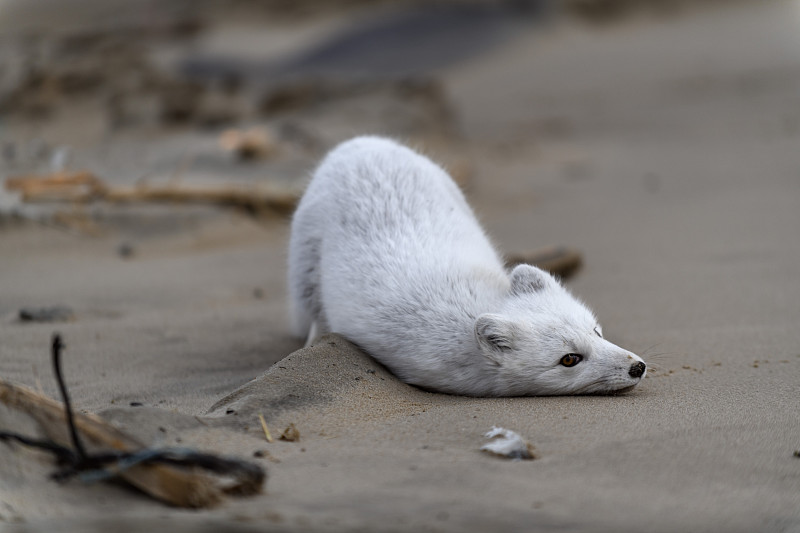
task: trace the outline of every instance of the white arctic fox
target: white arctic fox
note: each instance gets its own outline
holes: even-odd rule
[[[323,159],[299,204],[292,222],[289,256],[289,292],[294,333],[312,339],[326,332],[337,332],[364,349],[404,381],[430,390],[476,396],[500,396],[605,393],[628,390],[638,384],[646,373],[645,363],[636,355],[604,340],[595,316],[549,274],[533,266],[521,265],[507,272],[456,184],[441,167],[410,149],[382,137],[359,137],[339,145]]]

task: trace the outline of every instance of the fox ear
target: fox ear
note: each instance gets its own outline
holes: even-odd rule
[[[478,317],[475,324],[475,333],[478,344],[484,354],[497,365],[501,364],[505,353],[509,352],[513,349],[515,338],[515,327],[513,323],[501,315],[493,314],[483,314]]]
[[[510,275],[511,281],[511,289],[514,294],[522,294],[539,292],[543,290],[549,285],[557,283],[553,277],[548,273],[536,267],[525,264],[520,264],[514,268]]]

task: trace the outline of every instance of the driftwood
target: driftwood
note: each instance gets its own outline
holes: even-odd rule
[[[530,264],[538,267],[564,279],[568,279],[575,275],[582,266],[583,261],[580,252],[575,250],[559,246],[550,246],[552,247],[541,248],[525,253],[509,255],[506,258],[506,266],[510,268],[520,264]]]
[[[275,211],[281,213],[290,213],[294,208],[297,202],[296,195],[264,188],[239,186],[212,186],[204,187],[172,186],[148,186],[128,188],[117,188],[109,189],[102,199],[114,203],[152,202],[220,205],[240,208],[252,213],[258,213],[264,211]]]
[[[86,201],[98,197],[102,197],[108,189],[101,180],[88,171],[79,171],[77,172],[57,172],[45,175],[30,175],[11,177],[6,180],[5,184],[6,190],[19,192],[23,201],[28,202],[57,201]]]
[[[168,465],[159,464],[155,465],[139,465],[120,472],[119,476],[127,482],[155,498],[174,506],[196,508],[213,506],[221,501],[224,492],[216,486],[213,478],[203,473],[181,469]],[[60,446],[70,446],[71,442],[63,404],[20,385],[0,380],[0,402],[6,406],[26,413],[36,421],[49,439]],[[98,417],[88,414],[74,413],[75,428],[90,449],[126,451],[136,451],[146,448],[142,443],[124,433]]]
[[[251,213],[259,213],[265,211],[275,211],[282,214],[289,213],[294,209],[298,199],[294,193],[261,186],[247,186],[238,184],[211,185],[207,186],[172,184],[154,186],[144,185],[130,187],[110,186],[89,171],[61,172],[46,175],[33,175],[8,178],[5,183],[6,190],[20,193],[22,201],[31,203],[44,202],[69,202],[82,203],[96,201],[103,201],[115,203],[171,203],[223,205],[243,209]]]
[[[267,475],[261,466],[240,460],[183,448],[147,448],[142,443],[95,416],[76,413],[72,409],[67,388],[61,370],[61,353],[64,347],[60,335],[54,334],[52,344],[53,368],[64,404],[60,403],[24,387],[0,379],[0,404],[25,413],[37,422],[49,440],[42,440],[0,429],[0,441],[15,442],[52,453],[63,468],[52,475],[53,479],[64,480],[77,476],[88,481],[119,478],[155,498],[174,506],[195,508],[210,507],[220,502],[224,494],[249,495],[259,492]],[[204,473],[210,472],[222,477],[213,477]]]

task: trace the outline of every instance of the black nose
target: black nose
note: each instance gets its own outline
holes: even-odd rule
[[[638,378],[642,376],[645,372],[646,366],[644,362],[637,362],[632,365],[629,370],[629,375],[634,378]]]

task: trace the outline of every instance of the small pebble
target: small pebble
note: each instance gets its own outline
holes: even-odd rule
[[[291,442],[296,442],[300,440],[300,433],[294,425],[293,423],[290,423],[288,427],[282,432],[278,439]]]
[[[125,242],[118,245],[117,252],[119,256],[125,259],[129,259],[135,255],[135,251],[134,247],[129,243]]]

